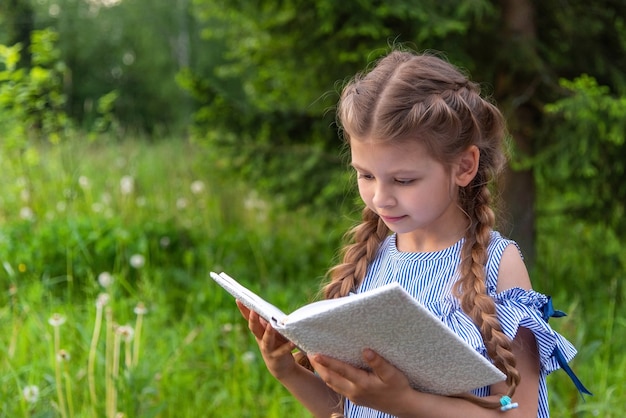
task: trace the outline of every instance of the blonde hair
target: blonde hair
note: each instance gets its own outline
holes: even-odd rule
[[[447,166],[461,153],[474,144],[480,151],[478,172],[470,184],[459,190],[458,203],[470,221],[461,251],[460,278],[453,289],[463,310],[473,321],[480,331],[488,353],[496,366],[507,376],[508,396],[512,396],[520,380],[511,346],[511,340],[503,333],[496,315],[495,304],[486,291],[486,275],[487,249],[495,220],[489,186],[506,163],[502,145],[506,134],[504,118],[496,107],[481,96],[479,86],[471,81],[458,69],[443,59],[433,55],[399,51],[392,51],[375,65],[371,71],[358,75],[343,89],[337,111],[338,124],[347,143],[358,138],[366,138],[378,141],[420,141],[435,159]],[[347,233],[351,241],[342,251],[343,261],[329,270],[329,281],[322,290],[326,298],[342,297],[358,288],[379,247],[390,231],[376,213],[365,207],[362,214],[362,222]],[[497,408],[501,404],[469,394],[457,395],[487,408]]]

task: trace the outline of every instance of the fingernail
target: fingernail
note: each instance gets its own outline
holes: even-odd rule
[[[375,356],[374,352],[373,351],[369,349],[365,349],[363,352],[364,359],[368,361],[370,361],[374,360]]]

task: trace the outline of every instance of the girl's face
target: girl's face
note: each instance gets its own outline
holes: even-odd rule
[[[397,246],[400,251],[424,252],[440,250],[451,246],[463,236],[468,224],[467,218],[457,204],[458,188],[458,180],[454,174],[458,169],[454,164],[449,168],[432,158],[423,146],[415,141],[398,144],[363,141],[351,139],[351,149],[352,165],[357,172],[360,195],[367,207],[379,215],[392,232],[397,233]]]

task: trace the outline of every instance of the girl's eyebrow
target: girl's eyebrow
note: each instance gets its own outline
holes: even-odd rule
[[[402,169],[398,170],[392,171],[386,174],[397,177],[414,177],[419,176],[419,170],[417,169],[409,169],[405,170]],[[350,166],[359,171],[367,172],[371,171],[369,170],[361,167],[357,164],[351,162]]]

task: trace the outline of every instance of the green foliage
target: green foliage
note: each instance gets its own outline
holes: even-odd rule
[[[118,409],[130,417],[194,417],[206,414],[208,401],[217,416],[232,416],[232,410],[250,411],[249,417],[282,416],[303,416],[302,408],[267,374],[246,327],[240,322],[231,300],[211,284],[207,271],[224,269],[247,279],[251,287],[275,296],[276,303],[288,310],[312,299],[344,229],[333,227],[343,220],[278,211],[271,202],[236,183],[226,183],[217,176],[202,149],[176,140],[149,144],[139,141],[120,145],[115,141],[84,141],[78,137],[55,146],[37,146],[38,161],[26,166],[16,159],[2,158],[0,167],[8,178],[0,187],[0,320],[8,329],[0,338],[0,348],[5,354],[0,363],[0,416],[61,416],[57,388],[62,386],[67,416],[102,416],[111,399],[106,382],[106,354],[115,350],[106,341],[104,320],[95,351],[96,402],[92,400],[88,388],[87,367],[97,314],[95,303],[99,293],[107,292],[115,324],[137,327],[133,307],[142,301],[147,306],[137,366],[129,367],[123,343],[118,357],[119,373],[115,381]],[[60,329],[60,347],[71,354],[70,362],[62,363],[61,378],[56,380],[54,328],[47,323],[54,312],[68,319]],[[21,395],[27,385],[38,385],[40,400],[31,406]],[[114,283],[105,288],[100,285],[102,273],[110,274]],[[70,414],[68,390],[75,413]],[[261,410],[250,405],[264,405]]]
[[[626,27],[625,23],[626,3],[622,1],[608,0],[599,0],[592,3],[581,1],[573,1],[561,4],[554,2],[535,2],[536,10],[537,33],[540,41],[539,51],[545,64],[552,72],[546,72],[546,76],[554,77],[551,74],[572,79],[586,73],[599,80],[601,84],[610,86],[612,90],[623,94],[626,89],[626,53]]]
[[[42,0],[33,3],[37,27],[52,27],[59,33],[59,47],[62,59],[67,63],[70,73],[66,80],[67,99],[67,110],[77,125],[88,131],[102,129],[102,120],[97,108],[98,99],[116,90],[118,96],[110,112],[119,123],[115,126],[118,136],[130,132],[139,132],[159,135],[185,126],[188,121],[189,105],[186,95],[175,83],[174,75],[182,66],[189,65],[192,59],[192,53],[202,54],[202,46],[191,48],[194,38],[185,0],[169,1],[136,0],[130,1],[100,1]]]
[[[576,409],[602,416],[615,416],[613,399],[623,397],[623,388],[611,380],[610,375],[624,370],[624,364],[620,357],[612,354],[612,348],[606,346],[606,341],[622,341],[626,324],[620,313],[626,299],[626,289],[623,284],[626,276],[625,236],[624,205],[626,201],[626,188],[623,183],[626,128],[626,97],[612,95],[608,87],[599,85],[593,77],[584,75],[571,81],[562,80],[561,84],[569,93],[545,108],[549,122],[544,137],[549,139],[534,159],[528,162],[534,167],[537,189],[537,247],[539,255],[535,271],[534,286],[556,295],[565,304],[576,293],[579,306],[576,314],[591,325],[585,332],[584,343],[577,344],[581,349],[579,364],[586,363],[592,364],[587,379],[598,389],[592,390],[597,395]],[[558,385],[557,394],[565,386]]]
[[[272,193],[289,207],[337,205],[346,193],[345,187],[337,187],[335,178],[342,177],[345,170],[337,156],[341,147],[334,124],[334,108],[343,79],[354,74],[388,49],[389,44],[400,42],[417,42],[422,48],[446,38],[465,34],[473,20],[494,15],[494,8],[486,1],[469,2],[460,7],[452,3],[433,1],[413,5],[402,1],[386,2],[340,2],[325,0],[310,1],[294,0],[286,2],[219,2],[208,0],[194,0],[194,14],[202,24],[202,35],[211,46],[212,62],[207,68],[188,69],[179,74],[179,83],[197,99],[200,108],[195,115],[195,136],[224,157],[223,168],[252,182],[263,193]]]
[[[44,136],[54,143],[58,142],[70,124],[64,109],[66,99],[63,90],[63,79],[65,72],[65,66],[59,57],[59,51],[54,47],[58,39],[58,34],[50,30],[32,32],[31,46],[32,64],[31,68],[20,68],[16,65],[20,62],[21,45],[17,44],[11,47],[0,46],[0,63],[4,64],[4,70],[0,72],[0,121],[5,130],[5,138],[19,147],[19,142],[30,135]]]
[[[626,97],[614,97],[607,87],[598,85],[594,78],[584,75],[572,81],[563,80],[562,84],[571,94],[545,107],[551,123],[546,136],[553,140],[545,145],[533,161],[537,185],[538,243],[543,248],[559,243],[577,242],[574,247],[564,245],[554,249],[559,252],[562,265],[557,271],[565,269],[561,274],[576,277],[577,287],[593,293],[603,290],[595,287],[595,280],[608,281],[626,275],[626,262],[622,249],[626,244],[623,238],[626,231],[624,216],[626,197],[626,186],[623,182],[626,164],[622,157],[626,151]],[[595,266],[592,271],[586,271],[584,266]],[[548,254],[547,259],[558,254]]]
[[[593,77],[584,75],[572,81],[564,80],[560,84],[572,94],[546,106],[546,110],[551,119],[548,135],[555,139],[544,146],[539,153],[536,172],[541,195],[548,197],[556,191],[562,197],[553,203],[561,206],[550,210],[575,212],[581,217],[594,222],[601,221],[626,233],[626,225],[623,221],[626,186],[620,179],[624,178],[626,165],[622,157],[626,150],[624,140],[626,136],[626,96],[612,97],[608,86],[599,86]]]
[[[120,132],[119,121],[114,116],[115,104],[120,95],[116,89],[99,98],[97,102],[96,111],[97,116],[94,123],[93,130],[98,133],[113,132]]]

